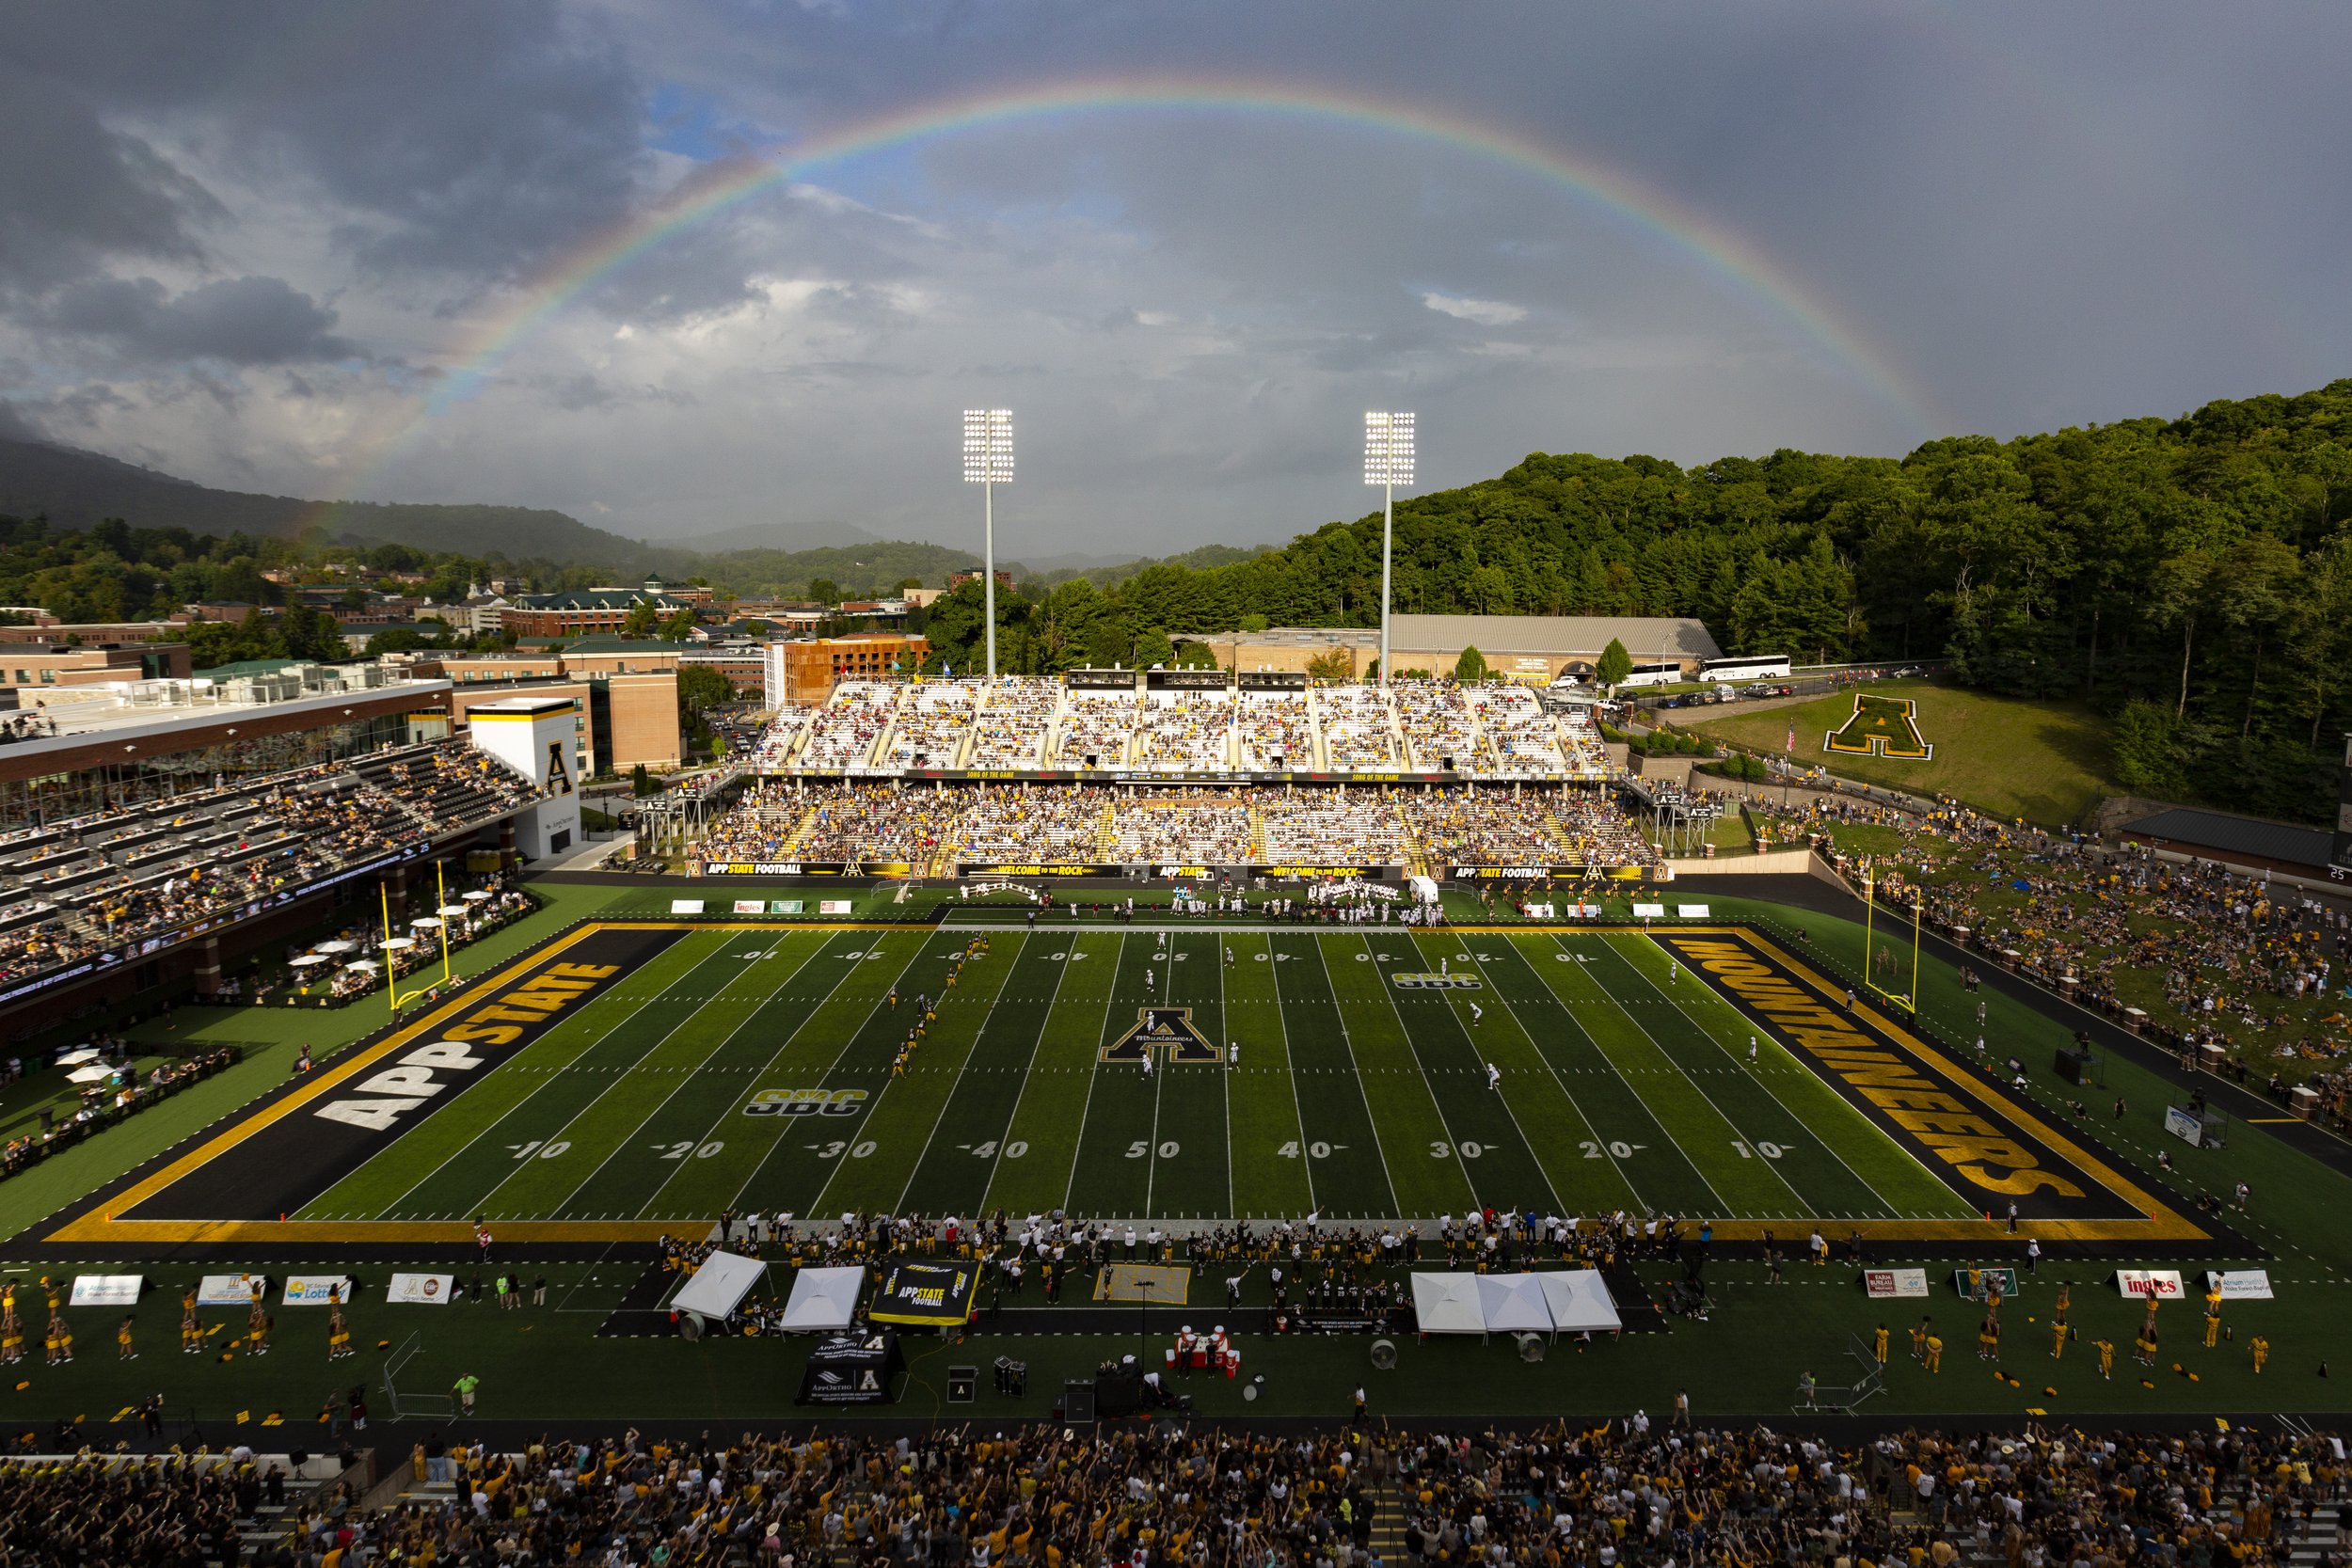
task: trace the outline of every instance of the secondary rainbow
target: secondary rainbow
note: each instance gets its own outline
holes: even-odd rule
[[[717,165],[653,208],[600,234],[544,270],[522,288],[520,302],[476,328],[443,359],[453,367],[437,390],[360,465],[352,488],[360,489],[419,428],[467,396],[511,350],[596,283],[688,229],[835,162],[935,138],[1068,115],[1188,112],[1281,118],[1408,137],[1512,166],[1568,190],[1633,230],[1694,262],[1786,322],[1926,436],[1942,428],[1931,400],[1901,369],[1897,359],[1749,238],[1627,171],[1502,128],[1431,109],[1295,85],[1147,77],[1035,86],[923,105],[834,130],[774,154]]]

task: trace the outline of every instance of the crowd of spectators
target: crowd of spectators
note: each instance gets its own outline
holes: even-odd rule
[[[1398,767],[1395,723],[1380,687],[1352,683],[1319,683],[1311,689],[1311,700],[1330,768],[1389,769]]]
[[[1557,795],[1534,789],[1516,796],[1505,786],[1476,791],[1408,791],[1398,796],[1397,806],[1408,830],[1437,860],[1496,863],[1564,863],[1565,846],[1551,812]]]
[[[1471,711],[1489,740],[1498,772],[1534,776],[1560,774],[1566,767],[1560,743],[1557,723],[1531,689],[1511,683],[1487,683],[1467,693]]]
[[[1751,818],[1776,841],[1815,838],[1834,865],[1853,880],[1873,877],[1886,898],[1901,901],[1919,892],[1927,923],[1979,953],[2121,1017],[2183,1052],[2220,1045],[2242,1073],[2266,1076],[2276,1093],[2309,1075],[2331,1116],[2352,1111],[2352,920],[2341,904],[2212,861],[2162,858],[2147,847],[2051,832],[1942,801],[1915,811],[1832,794],[1788,802],[1759,798],[1746,803]]]
[[[232,1064],[238,1058],[234,1050],[223,1047],[157,1063],[142,1075],[121,1055],[113,1076],[84,1087],[74,1109],[61,1117],[44,1115],[37,1127],[0,1144],[0,1175],[13,1175],[103,1129],[148,1108]]]
[[[837,686],[826,705],[810,718],[806,740],[797,760],[803,766],[816,769],[867,766],[877,742],[890,721],[905,688],[901,684],[874,681],[846,681]]]
[[[1404,861],[1407,836],[1395,808],[1395,798],[1386,791],[1343,788],[1326,792],[1289,791],[1272,797],[1261,812],[1264,854],[1270,863],[1319,863],[1391,864]]]
[[[1131,689],[1111,691],[1076,689],[1066,692],[1052,766],[1057,768],[1116,768],[1124,766],[1140,711],[1139,700]]]
[[[2280,1568],[2321,1529],[2334,1537],[2344,1476],[2332,1435],[2286,1425],[2155,1433],[2034,1424],[2018,1433],[1889,1432],[1867,1441],[1633,1417],[1548,1421],[1527,1431],[1389,1420],[1342,1401],[1327,1421],[1279,1431],[1145,1423],[1089,1430],[1052,1422],[738,1438],[537,1440],[518,1453],[419,1448],[420,1466],[453,1483],[445,1504],[304,1513],[296,1536],[310,1551],[342,1548],[345,1560],[649,1563],[1164,1564],[1358,1568],[1388,1550],[1413,1563],[1531,1563],[1554,1568],[1663,1568],[1670,1564],[1954,1564],[1965,1558],[2033,1567],[2148,1561]],[[122,1486],[96,1461],[72,1461],[14,1477],[12,1517],[27,1538],[119,1530],[119,1548],[164,1510],[155,1484]],[[216,1485],[185,1513],[206,1531],[233,1529],[235,1494]]]
[[[975,724],[975,739],[967,765],[976,768],[1033,768],[1041,767],[1046,741],[1060,704],[1061,687],[1057,681],[1025,677],[1002,677],[989,686]]]
[[[1414,768],[1425,770],[1486,771],[1491,766],[1473,720],[1464,688],[1453,681],[1414,678],[1396,681],[1390,688],[1400,729],[1406,739]]]
[[[536,792],[529,781],[459,739],[314,766],[266,778],[24,831],[0,838],[0,977],[13,979],[93,957],[115,958],[127,946],[314,882],[341,868],[437,837],[530,801]]]
[[[925,680],[913,686],[901,705],[882,764],[902,768],[940,768],[956,767],[971,731],[980,689],[977,683]]]
[[[11,1563],[170,1564],[239,1561],[242,1517],[251,1518],[265,1497],[284,1497],[283,1469],[271,1478],[258,1460],[220,1455],[97,1456],[85,1453],[0,1463],[0,1560]]]
[[[814,805],[849,799],[851,788],[847,785],[811,785],[796,792],[788,782],[768,779],[753,779],[726,812],[707,830],[702,845],[703,857],[706,861],[771,863],[787,857],[792,835]]]
[[[972,795],[953,837],[956,860],[978,863],[1095,863],[1101,861],[1100,840],[1110,790],[1100,786],[1014,784],[993,784]]]
[[[1123,795],[1114,805],[1113,827],[1119,860],[1123,863],[1177,861],[1188,863],[1234,864],[1249,862],[1253,838],[1250,809],[1246,800],[1230,793],[1193,798]]]
[[[1179,689],[1155,692],[1141,706],[1136,759],[1136,766],[1163,771],[1225,771],[1230,769],[1234,712],[1232,694],[1225,689]]]
[[[1309,770],[1320,766],[1308,698],[1303,692],[1275,691],[1242,691],[1238,700],[1235,722],[1240,769],[1247,771]]]

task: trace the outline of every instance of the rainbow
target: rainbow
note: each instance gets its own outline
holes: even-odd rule
[[[1317,87],[1152,76],[1026,87],[922,105],[850,124],[770,155],[716,164],[658,204],[581,245],[522,285],[516,304],[473,328],[439,358],[452,367],[434,392],[356,467],[352,489],[364,488],[418,430],[469,396],[513,349],[599,281],[697,224],[839,161],[942,137],[1063,116],[1110,113],[1186,112],[1269,117],[1406,137],[1515,168],[1570,192],[1655,244],[1698,266],[1791,327],[1926,436],[1944,428],[1931,399],[1883,348],[1748,237],[1625,170],[1466,117]],[[325,523],[337,504],[329,502],[305,523]]]

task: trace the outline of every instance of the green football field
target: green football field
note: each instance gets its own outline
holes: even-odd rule
[[[1621,1209],[1749,1221],[1946,1221],[1976,1217],[1978,1207],[1906,1142],[1642,932],[1336,933],[1173,926],[1165,929],[995,930],[946,984],[971,931],[690,929],[492,1069],[445,1097],[293,1215],[312,1222],[694,1222],[729,1210],[791,1213],[1041,1212],[1117,1218],[1430,1218],[1479,1207],[1591,1216]],[[916,995],[930,995],[935,1015],[902,1073],[892,1067],[918,1014]]]

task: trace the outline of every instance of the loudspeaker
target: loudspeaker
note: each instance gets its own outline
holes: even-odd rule
[[[1066,1380],[1062,1404],[1062,1418],[1067,1425],[1090,1425],[1096,1421],[1095,1386],[1091,1379]]]
[[[1536,1363],[1542,1361],[1546,1354],[1547,1344],[1540,1336],[1532,1332],[1522,1332],[1516,1336],[1518,1347],[1518,1354],[1521,1360],[1528,1363]]]
[[[702,1338],[705,1330],[705,1324],[700,1315],[690,1311],[681,1313],[678,1320],[678,1331],[681,1337],[691,1341],[695,1341]]]

